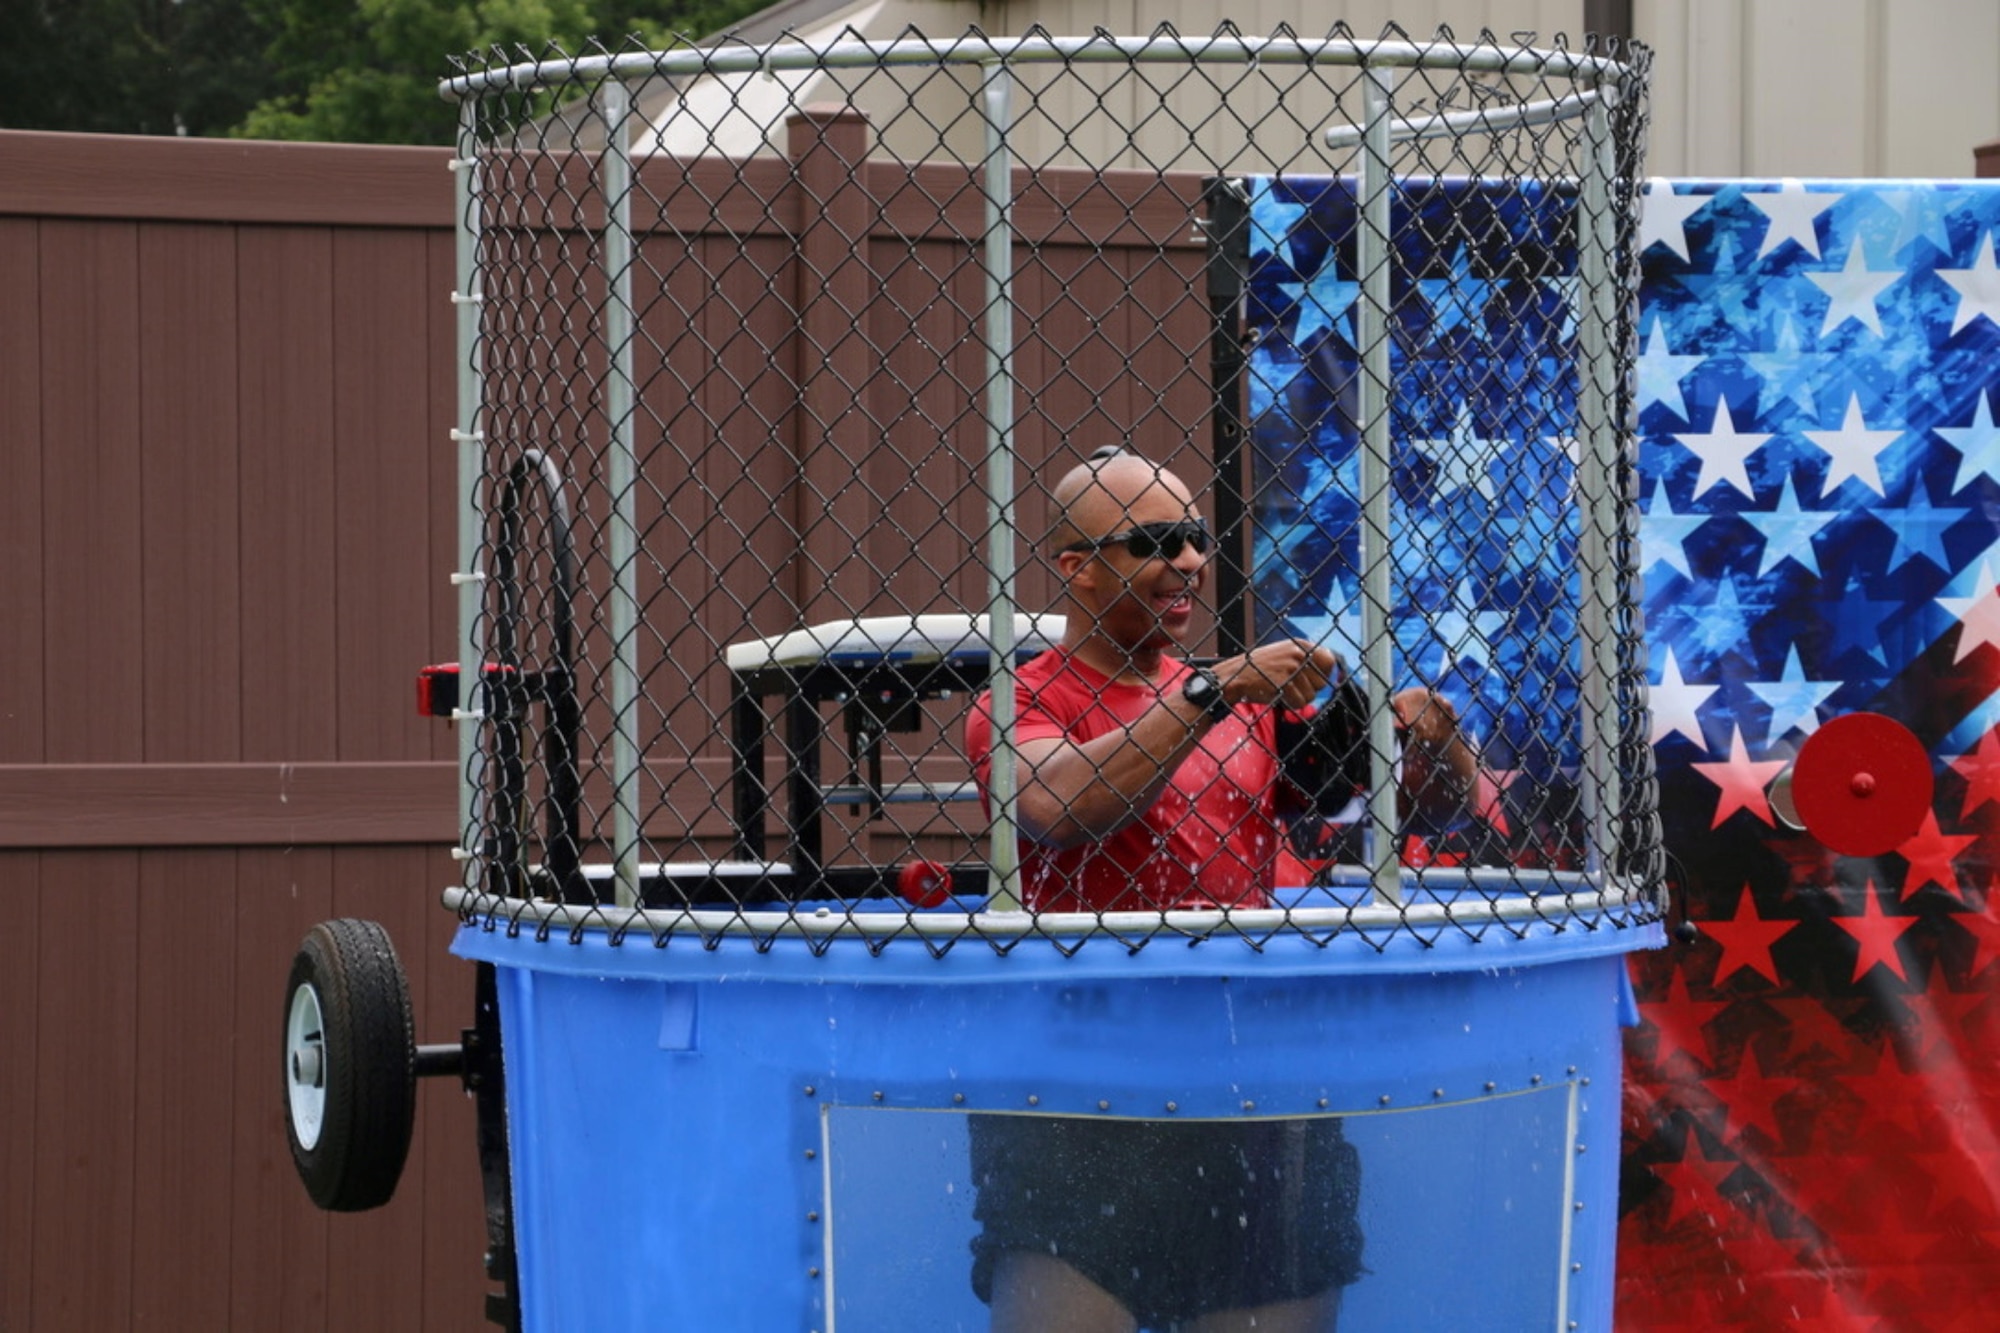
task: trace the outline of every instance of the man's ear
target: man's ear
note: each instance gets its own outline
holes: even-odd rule
[[[1063,551],[1056,554],[1054,560],[1057,570],[1066,584],[1095,588],[1094,567],[1098,563],[1091,559],[1092,553],[1087,551]]]

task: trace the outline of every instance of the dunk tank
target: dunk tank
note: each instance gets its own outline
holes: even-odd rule
[[[415,1077],[456,1071],[478,1097],[496,1321],[529,1328],[964,1329],[1022,1327],[1019,1253],[1110,1298],[1066,1327],[1571,1330],[1611,1326],[1626,953],[1661,945],[1666,914],[1637,588],[1633,402],[1635,236],[1646,91],[1645,50],[1335,31],[1330,35],[903,37],[508,55],[464,62],[444,90],[457,101],[460,529],[458,662],[424,672],[419,705],[456,728],[462,769],[461,875],[443,893],[477,983],[472,1024],[458,1044],[415,1047],[389,943],[367,923],[331,922],[307,939],[287,1002],[287,1085],[295,1158],[324,1206],[367,1208],[393,1190]],[[1113,447],[1182,477],[1208,527],[1188,658],[1207,663],[1288,635],[1333,649],[1342,669],[1280,768],[1287,815],[1267,894],[1229,906],[1046,910],[1023,887],[1018,675],[1081,631],[1051,551],[1055,479]],[[1477,769],[1440,809],[1393,700],[1413,690],[1457,730]],[[977,700],[993,721],[991,778],[976,784],[966,720]],[[1003,1229],[1028,1196],[1047,1228]]]

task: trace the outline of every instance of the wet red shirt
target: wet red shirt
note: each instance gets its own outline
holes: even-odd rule
[[[1197,749],[1184,759],[1151,807],[1097,842],[1057,850],[1023,839],[1020,845],[1024,903],[1040,911],[1103,911],[1266,906],[1282,838],[1276,811],[1277,764],[1271,709],[1240,707],[1232,717],[1210,727]],[[1168,658],[1153,684],[1120,684],[1058,649],[1024,663],[1017,674],[1016,742],[1059,736],[1086,742],[1132,722],[1164,694],[1178,690],[1190,667]],[[989,695],[981,694],[967,720],[967,746],[982,793],[990,781],[992,738]]]

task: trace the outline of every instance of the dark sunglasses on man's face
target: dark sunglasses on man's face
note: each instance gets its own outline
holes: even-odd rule
[[[1084,539],[1061,547],[1064,552],[1102,549],[1109,546],[1122,545],[1133,559],[1148,560],[1157,557],[1171,561],[1177,559],[1185,548],[1191,546],[1198,555],[1207,556],[1213,541],[1205,521],[1197,519],[1139,524],[1129,529],[1100,537]]]

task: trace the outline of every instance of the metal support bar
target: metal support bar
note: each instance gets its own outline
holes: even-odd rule
[[[1611,210],[1610,182],[1616,165],[1608,109],[1618,90],[1606,87],[1584,117],[1582,188],[1577,207],[1577,273],[1583,308],[1578,313],[1575,509],[1579,516],[1578,555],[1582,777],[1581,797],[1587,832],[1585,872],[1601,878],[1613,843],[1613,817],[1622,800],[1614,753],[1623,732],[1617,714],[1618,649],[1615,622],[1619,585],[1615,563],[1621,499],[1614,492],[1621,432],[1614,416],[1618,368],[1614,332],[1618,294],[1613,288],[1615,223]]]
[[[985,146],[983,185],[985,229],[983,242],[985,293],[984,322],[987,450],[985,472],[988,512],[989,639],[992,663],[990,679],[993,742],[990,783],[992,811],[989,854],[992,866],[992,911],[1018,910],[1020,903],[1017,828],[1017,753],[1015,749],[1015,539],[1013,426],[1014,399],[1012,293],[1013,230],[1011,225],[1012,161],[1006,136],[1011,122],[1012,75],[1003,61],[983,65],[982,93]]]
[[[522,1316],[512,1207],[510,1154],[507,1133],[505,1082],[496,969],[492,963],[476,964],[474,1024],[462,1032],[463,1067],[460,1076],[475,1105],[476,1140],[488,1239],[483,1263],[488,1280],[501,1284],[501,1291],[488,1293],[485,1304],[486,1319],[511,1333],[521,1328]]]
[[[417,1078],[444,1077],[462,1077],[466,1068],[465,1049],[462,1041],[457,1043],[421,1044],[415,1050],[414,1072]]]
[[[482,301],[462,299],[454,308],[458,356],[456,394],[457,426],[451,434],[456,443],[459,495],[456,570],[458,660],[473,672],[486,658],[480,626],[486,582],[476,576],[484,532],[483,497],[483,390]],[[483,290],[479,267],[481,236],[480,190],[482,183],[477,131],[479,102],[468,100],[460,105],[457,151],[453,173],[456,212],[455,277],[458,294],[469,296]],[[485,779],[483,768],[484,726],[468,723],[457,726],[459,781],[459,851],[463,854],[467,884],[482,883],[480,832],[483,826]],[[476,692],[466,689],[466,700],[479,708]]]
[[[1392,370],[1389,319],[1392,301],[1391,71],[1371,65],[1364,69],[1365,133],[1357,184],[1356,266],[1362,293],[1355,309],[1361,366],[1357,392],[1361,440],[1360,463],[1361,514],[1360,535],[1362,643],[1368,722],[1371,884],[1378,905],[1401,903],[1397,802],[1392,765],[1396,742],[1390,700],[1395,667],[1392,631],[1393,561],[1391,534]]]
[[[765,743],[769,729],[764,708],[752,692],[748,681],[739,676],[733,684],[731,697],[732,777],[733,821],[736,835],[731,856],[737,860],[761,860],[765,853],[765,826],[770,797],[764,779]]]
[[[638,785],[641,770],[637,715],[639,699],[637,570],[639,539],[636,518],[637,462],[634,441],[634,371],[632,269],[634,254],[630,211],[632,170],[629,136],[629,92],[623,84],[610,79],[602,87],[608,142],[599,163],[606,216],[602,245],[607,290],[603,326],[610,364],[605,383],[606,414],[609,424],[608,474],[611,510],[609,526],[611,662],[614,901],[621,906],[637,905],[641,836]]]

